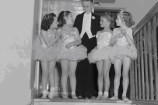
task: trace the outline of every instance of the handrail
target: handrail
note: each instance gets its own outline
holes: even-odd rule
[[[135,26],[134,31],[134,36],[144,25],[145,27],[145,23],[146,25],[148,21],[152,19],[150,18],[154,18],[152,17],[155,16],[158,12],[158,2],[153,6],[154,7],[150,9],[150,10],[139,23]]]
[[[158,1],[155,5],[140,22],[134,29],[134,41],[135,39],[138,55],[138,59],[132,62],[130,76],[132,77],[129,79],[133,79],[135,80],[131,80],[131,86],[135,89],[131,89],[131,98],[136,102],[141,102],[157,103],[158,101],[158,66],[157,68],[158,63],[157,59],[158,53],[158,30]]]

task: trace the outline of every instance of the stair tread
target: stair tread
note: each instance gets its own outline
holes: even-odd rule
[[[53,105],[52,103],[54,103],[54,105],[56,105],[58,102],[58,104],[62,103],[63,104],[64,102],[65,105],[69,104],[74,105],[74,103],[79,105],[83,105],[84,104],[85,105],[86,102],[86,105],[88,105],[89,102],[90,105],[94,104],[93,105],[97,104],[98,105],[103,105],[101,104],[107,105],[105,104],[110,105],[135,105],[131,103],[133,102],[125,102],[121,100],[115,101],[107,100],[103,100],[89,99],[63,99],[59,98],[49,99],[45,99],[38,98],[34,99],[35,104],[36,102],[39,103],[37,102],[43,103],[51,103]],[[47,104],[43,104],[45,105]]]

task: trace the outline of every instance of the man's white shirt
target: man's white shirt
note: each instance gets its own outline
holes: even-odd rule
[[[84,13],[83,21],[82,26],[82,30],[80,35],[82,39],[82,37],[83,37],[86,32],[89,38],[90,38],[94,37],[91,32],[91,17],[92,13],[86,14],[88,13]]]

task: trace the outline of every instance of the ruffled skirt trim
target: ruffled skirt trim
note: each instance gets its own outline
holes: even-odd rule
[[[128,57],[129,57],[133,60],[135,60],[137,57],[137,50],[135,46],[114,46],[113,48],[113,52],[112,56],[113,54],[112,58],[113,60],[116,59],[122,59],[127,56]]]
[[[35,60],[48,61],[57,60],[57,58],[59,54],[61,51],[61,42],[56,43],[52,46],[54,47],[48,47],[50,48],[46,47],[47,48],[42,47],[40,42],[39,37],[37,40],[35,40],[34,44],[33,47],[34,45],[33,50],[33,59]]]
[[[105,60],[103,61],[110,60],[111,52],[112,52],[112,48],[110,47],[106,47],[108,46],[104,47],[100,49],[99,50],[96,46],[88,55],[88,59],[90,63],[96,63],[94,62]]]
[[[67,49],[63,46],[61,51],[58,57],[58,60],[72,60],[79,61],[84,59],[87,58],[87,51],[86,47],[85,47],[82,45],[75,47],[71,49]]]

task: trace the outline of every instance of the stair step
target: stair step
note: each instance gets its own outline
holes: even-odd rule
[[[103,100],[89,99],[67,99],[55,98],[53,99],[34,99],[32,104],[30,105],[135,105],[137,104],[133,104],[132,102],[124,102],[121,100],[115,101],[107,100]]]

